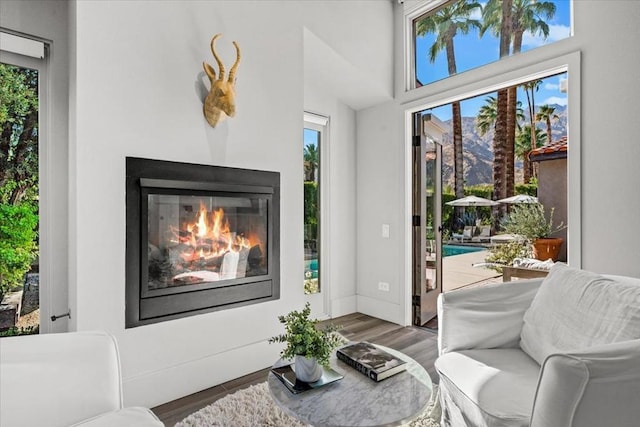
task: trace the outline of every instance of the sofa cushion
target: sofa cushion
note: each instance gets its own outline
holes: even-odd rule
[[[0,338],[0,426],[67,426],[98,414],[113,411],[122,407],[120,368],[115,338],[103,332],[88,332],[81,332],[32,335]]]
[[[529,309],[525,312],[520,344],[521,348],[541,365],[550,354],[579,350],[600,345],[640,338],[640,280],[620,280],[613,276],[606,277],[587,271],[575,269],[562,264],[556,264],[542,283]]]
[[[446,421],[444,425],[461,426],[474,426],[511,427],[528,426],[532,411],[540,367],[537,363],[521,350],[513,349],[487,349],[467,350],[442,354],[436,361],[435,365],[440,377],[440,390],[443,408],[449,408],[443,415]]]

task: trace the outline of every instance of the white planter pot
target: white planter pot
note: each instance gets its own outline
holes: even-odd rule
[[[321,378],[323,371],[316,358],[309,358],[300,355],[296,355],[294,360],[295,366],[295,370],[296,378],[301,381],[305,382],[310,383],[317,381]]]

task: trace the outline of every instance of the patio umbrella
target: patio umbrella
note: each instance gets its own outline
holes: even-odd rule
[[[498,202],[508,204],[525,204],[538,203],[538,198],[536,197],[524,194],[520,194],[513,196],[498,200]]]
[[[494,206],[500,203],[490,200],[472,195],[471,196],[467,196],[463,198],[458,199],[445,203],[448,205],[456,207],[457,206],[462,206],[466,207],[473,206],[473,207],[480,206],[482,207],[487,206]]]
[[[448,202],[445,203],[450,206],[459,207],[486,207],[498,205],[500,203],[484,198],[479,197],[477,196],[471,195],[465,197]],[[477,221],[477,212],[474,208],[474,215]]]

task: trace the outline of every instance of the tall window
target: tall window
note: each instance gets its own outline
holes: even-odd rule
[[[19,319],[16,324],[13,320],[4,326],[10,328],[9,334],[25,334],[38,333],[40,325],[39,270],[39,230],[42,195],[40,184],[41,145],[40,141],[41,71],[45,52],[43,43],[1,32],[2,48],[0,55],[0,299],[12,304],[21,301]]]
[[[542,1],[520,0],[490,0],[486,1],[458,0],[448,2],[436,9],[431,9],[425,13],[417,12],[418,16],[412,19],[413,39],[413,64],[412,87],[416,88],[442,79],[498,60],[503,57],[530,50],[571,36],[571,0],[546,0]],[[511,8],[503,8],[503,3],[511,3]],[[504,19],[505,14],[510,14],[510,19]]]
[[[320,166],[321,158],[321,147],[325,134],[327,121],[326,117],[305,113],[305,118],[303,136],[303,166],[304,174],[303,179],[304,193],[304,294],[315,294],[321,291],[320,231],[321,227],[320,209],[321,203],[321,170]]]

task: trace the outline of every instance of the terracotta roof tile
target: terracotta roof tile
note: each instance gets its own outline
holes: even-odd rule
[[[567,137],[562,137],[561,139],[557,140],[531,151],[529,155],[531,160],[542,160],[542,157],[547,157],[544,155],[563,155],[560,153],[563,153],[565,157],[568,147],[568,142]]]

